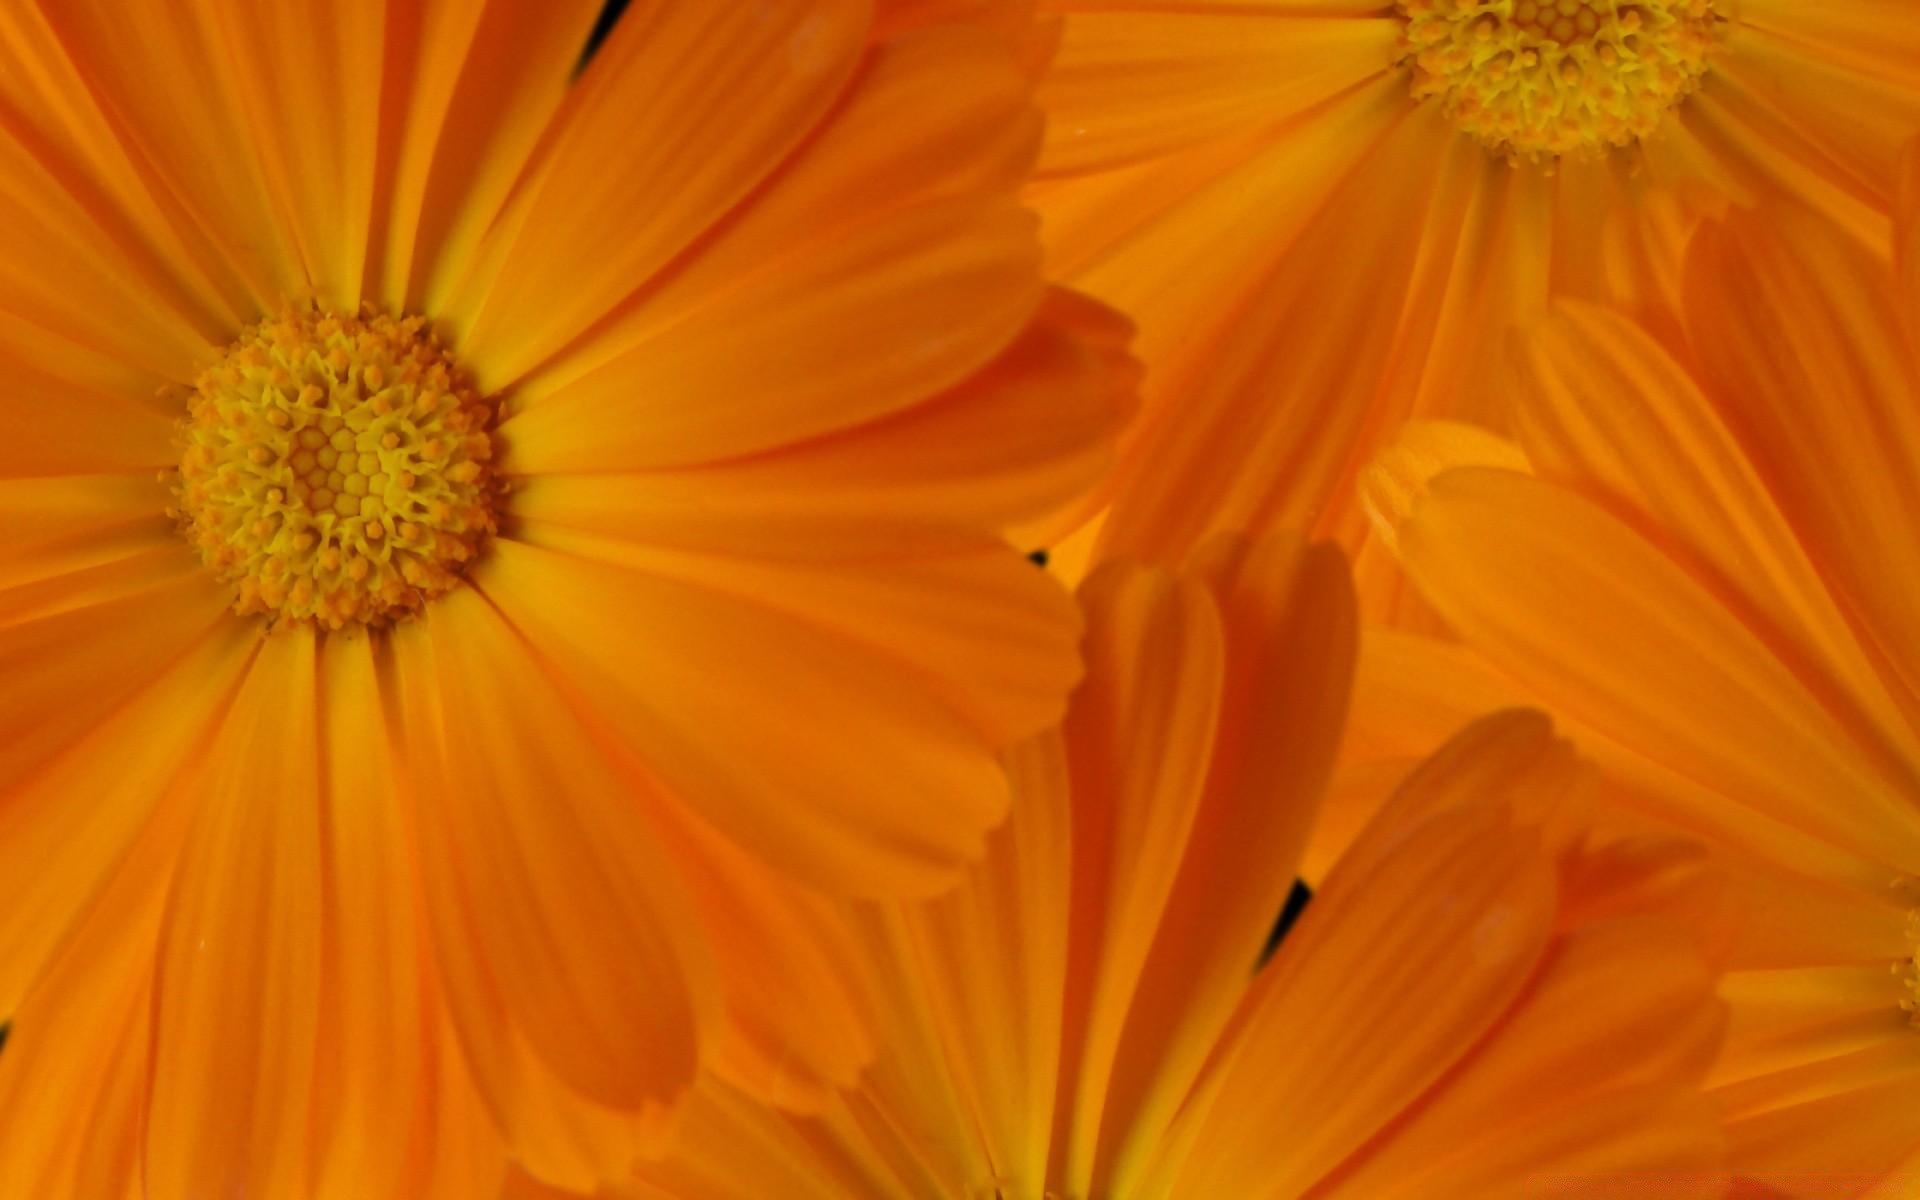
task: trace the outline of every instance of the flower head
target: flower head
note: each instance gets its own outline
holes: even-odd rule
[[[1008,541],[1099,480],[1131,380],[1123,320],[1040,279],[1036,222],[1017,199],[1041,136],[1027,74],[1003,39],[945,6],[836,0],[638,3],[574,80],[598,0],[295,0],[271,5],[45,0],[0,15],[0,358],[9,381],[0,402],[0,880],[0,1195],[284,1196],[483,1196],[510,1152],[542,1178],[588,1188],[657,1143],[702,1067],[787,1104],[852,1081],[873,1040],[834,964],[844,934],[820,893],[925,894],[954,880],[1008,800],[999,749],[1056,721],[1078,670],[1074,605]]]

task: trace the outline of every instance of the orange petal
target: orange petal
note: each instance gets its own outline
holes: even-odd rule
[[[847,609],[826,628],[779,606],[781,572],[769,565],[757,573],[774,590],[744,595],[700,577],[616,566],[504,541],[478,576],[479,585],[636,758],[704,818],[769,861],[793,870],[817,886],[841,893],[929,892],[953,883],[959,862],[978,856],[982,832],[1005,814],[1006,784],[988,739],[946,699],[951,650],[940,650],[941,676],[924,676],[917,653],[895,651],[910,629],[941,629],[940,609],[856,585],[860,572],[794,573],[792,584],[821,596],[865,597],[881,604],[886,624],[857,639],[837,633],[859,608]],[[1009,625],[1032,652],[1042,644],[1057,647],[1040,658],[1059,696],[1070,678],[1071,611],[1036,607],[1009,590],[998,593],[1019,615]],[[1032,569],[1001,582],[1054,587]],[[945,577],[975,589],[990,578],[969,571]],[[992,585],[964,607],[977,618]],[[822,732],[860,730],[857,742]],[[724,586],[725,563],[708,567]],[[914,580],[894,566],[890,581]],[[947,572],[935,559],[928,581]]]
[[[134,691],[156,679],[215,623],[227,618],[228,595],[181,545],[90,570],[64,575],[0,595],[0,722],[9,732],[0,749],[0,785],[13,785],[26,770],[95,728]]]
[[[717,1076],[763,1101],[795,1111],[820,1111],[838,1090],[852,1088],[875,1052],[871,1013],[855,943],[833,904],[767,867],[702,824],[663,804],[676,817],[661,826],[711,939],[728,1016],[711,1064]]]
[[[1727,54],[1710,71],[1701,88],[1677,110],[1677,124],[1685,130],[1688,157],[1697,156],[1696,172],[1709,178],[1739,205],[1750,205],[1782,199],[1818,212],[1841,225],[1866,246],[1885,247],[1887,192],[1836,166],[1828,149],[1812,139],[1800,128],[1790,103],[1786,104],[1764,70],[1742,62],[1738,54]]]
[[[1852,1054],[1716,1090],[1715,1096],[1727,1107],[1728,1163],[1735,1170],[1750,1174],[1829,1172],[1865,1173],[1892,1169],[1912,1154],[1920,1127],[1920,1046],[1907,1030],[1895,1028],[1876,1046]]]
[[[912,207],[859,227],[810,254],[804,250],[643,341],[553,397],[507,420],[501,428],[509,468],[518,474],[626,470],[694,464],[767,450],[885,417],[954,385],[997,355],[1028,322],[1041,295],[1032,217],[1011,202],[987,203],[968,199]]]
[[[31,213],[25,223],[8,225],[20,232],[4,269],[25,268],[5,307],[37,330],[23,339],[29,343],[53,331],[146,373],[146,379],[180,378],[180,368],[228,337],[251,304],[217,250],[191,229],[192,221],[167,189],[154,187],[152,170],[127,143],[92,62],[62,43],[43,5],[20,5],[0,21],[0,121],[9,135],[3,155],[16,156],[0,186]],[[49,261],[67,263],[68,271],[45,271]],[[123,20],[133,7],[118,6],[115,15]]]
[[[504,1166],[504,1148],[480,1104],[439,1006],[437,987],[420,950],[425,933],[416,907],[412,842],[401,785],[397,726],[381,695],[373,640],[328,635],[319,646],[322,745],[324,902],[328,957],[320,988],[319,1044],[330,1049],[315,1064],[312,1117],[311,1194],[318,1200],[351,1200],[372,1195],[458,1195],[462,1187],[494,1187]]]
[[[517,730],[505,745],[467,744],[485,733],[461,730],[463,760],[450,762],[448,717],[433,631],[417,622],[395,629],[391,662],[407,742],[416,834],[436,837],[436,850],[420,857],[422,903],[449,1019],[466,1065],[514,1157],[545,1178],[587,1191],[626,1172],[660,1129],[659,1106],[621,1111],[593,1102],[555,1070],[521,1023],[539,988],[573,987],[574,980],[525,981],[523,961],[500,962],[500,942],[546,933],[519,921],[478,926],[468,914],[467,889],[494,885],[493,904],[512,878],[492,882],[521,855],[550,854],[553,848],[542,840],[518,848],[507,844],[463,867],[454,819],[465,819],[450,802],[451,768],[459,769],[463,803],[490,798],[495,810],[515,794],[481,773],[503,753],[526,759],[540,748]],[[496,675],[483,695],[465,701],[471,707],[503,689],[515,697],[513,709],[556,745],[567,739],[578,753],[583,736],[531,663],[522,662],[511,684]],[[488,615],[439,604],[430,616],[444,621],[459,617],[461,626],[493,643],[495,667],[513,646],[510,634]],[[522,879],[521,886],[605,890],[606,880],[581,866],[595,861],[590,856]],[[555,779],[580,780],[579,786],[607,785],[608,768],[591,745]],[[568,928],[589,935],[608,905],[590,900]],[[604,992],[623,976],[597,967],[578,982]],[[671,1005],[681,986],[671,982],[643,1003]],[[648,842],[629,844],[616,840],[607,851],[639,852]],[[563,1028],[541,1036],[542,1043],[568,1036]],[[682,1054],[696,1049],[691,1039],[681,1045]],[[534,818],[555,809],[528,809]],[[630,958],[625,947],[608,952]]]
[[[322,962],[322,853],[318,777],[316,649],[312,633],[291,629],[265,639],[217,741],[209,748],[203,798],[177,865],[159,947],[154,991],[152,1083],[146,1131],[145,1182],[155,1200],[180,1200],[212,1194],[276,1194],[301,1189],[317,1046]]]
[[[164,513],[168,493],[151,475],[84,475],[0,480],[0,593],[141,553],[177,545],[178,535]]]
[[[1920,345],[1920,137],[1908,144],[1902,158],[1895,210],[1895,264],[1910,337],[1915,345]]]
[[[1718,413],[1681,367],[1648,336],[1623,319],[1598,308],[1564,303],[1553,317],[1536,327],[1526,346],[1517,414],[1528,456],[1541,476],[1574,485],[1656,536],[1744,619],[1833,711],[1844,716],[1857,737],[1894,761],[1920,765],[1920,751],[1794,532]]]
[[[1373,866],[1359,879],[1339,868],[1270,963],[1256,1006],[1223,1060],[1223,1076],[1212,1091],[1172,1194],[1191,1197],[1302,1193],[1385,1127],[1470,1050],[1535,971],[1554,909],[1552,874],[1532,835],[1515,830],[1503,806],[1481,804],[1448,810],[1408,829],[1376,823],[1373,838],[1394,840],[1366,856]],[[1273,1141],[1275,1129],[1290,1131],[1283,1143]]]
[[[185,816],[193,810],[189,792],[127,857],[125,867],[103,888],[88,919],[73,927],[54,960],[13,1014],[0,1073],[0,1191],[18,1196],[70,1196],[87,1200],[123,1200],[146,1195],[140,1159],[142,1128],[148,1117],[155,949]]]
[[[0,398],[0,420],[4,420],[9,434],[0,444],[0,479],[97,474],[139,474],[152,478],[156,471],[177,465],[180,452],[172,445],[174,413],[130,397],[128,392],[72,383],[47,373],[12,354],[0,355],[10,384]]]
[[[1720,1043],[1726,1008],[1714,995],[1715,978],[1682,928],[1654,917],[1629,917],[1589,924],[1554,946],[1526,995],[1485,1042],[1401,1124],[1365,1151],[1329,1194],[1338,1197],[1465,1197],[1503,1194],[1541,1176],[1706,1171],[1719,1168],[1721,1140],[1714,1110],[1697,1088]]]
[[[1065,743],[1057,730],[1020,744],[1005,756],[1016,800],[1006,823],[991,834],[986,854],[954,890],[923,904],[872,913],[855,927],[866,932],[871,976],[876,980],[882,1054],[864,1078],[873,1111],[912,1114],[926,1174],[963,1180],[993,1173],[1016,1189],[1038,1192],[1046,1186],[1056,1133],[1063,1053],[1062,1000],[1067,988],[1070,913],[1076,886],[1072,863],[1072,787]],[[860,1138],[846,1138],[836,1120],[837,1139],[858,1147]]]
[[[1889,971],[1886,960],[1825,967],[1794,967],[1760,971],[1734,971],[1727,976],[1721,988],[1731,1007],[1732,1021],[1728,1042],[1714,1073],[1717,1081],[1759,1086],[1764,1077],[1850,1057],[1910,1035],[1898,1016],[1902,1000],[1912,1001],[1900,977]]]
[[[252,658],[258,635],[240,622],[222,622],[149,681],[141,680],[122,704],[85,729],[54,758],[5,788],[0,810],[0,1013],[12,1011],[153,819],[156,807],[187,766],[199,759]]]
[[[1920,378],[1902,329],[1894,282],[1887,265],[1811,214],[1779,209],[1760,217],[1736,215],[1701,232],[1689,261],[1686,296],[1689,331],[1726,411],[1817,566],[1834,584],[1870,651],[1912,712],[1920,710],[1920,629],[1910,617],[1920,593],[1920,567],[1906,551],[1920,535]]]
[[[539,4],[500,4],[479,0],[433,0],[388,6],[386,36],[388,79],[382,102],[382,133],[392,165],[376,199],[375,254],[384,257],[383,296],[394,311],[446,312],[451,289],[471,267],[483,235],[500,212],[562,104],[600,5],[593,0],[560,0]]]
[[[1143,416],[1123,456],[1113,512],[1103,533],[1106,553],[1178,559],[1218,530],[1312,528],[1365,461],[1368,430],[1385,428],[1399,418],[1379,409],[1381,390],[1423,247],[1439,227],[1458,226],[1463,182],[1478,180],[1418,111],[1407,114],[1402,81],[1395,80],[1392,98],[1356,92],[1338,124],[1314,122],[1207,190],[1155,229],[1134,233],[1093,268],[1068,274],[1068,281],[1129,312],[1142,326],[1137,352],[1150,366]],[[1213,295],[1195,296],[1162,272],[1214,254],[1233,278],[1204,273]],[[1357,246],[1349,231],[1362,226],[1384,232]],[[1180,231],[1186,221],[1211,245],[1191,245]],[[1338,135],[1331,149],[1310,140]]]
[[[1678,565],[1605,511],[1561,488],[1517,474],[1473,467],[1442,474],[1400,529],[1403,559],[1424,593],[1469,641],[1544,701],[1593,729],[1724,797],[1706,803],[1743,804],[1853,853],[1898,866],[1920,863],[1920,833],[1903,798],[1825,709],[1756,637]]]
[[[541,165],[490,235],[487,269],[469,277],[448,297],[447,315],[466,327],[467,360],[495,387],[511,384],[615,308],[748,196],[819,123],[858,61],[869,18],[865,0],[777,0],[750,8],[643,1],[626,12],[557,122]]]
[[[1099,169],[1179,149],[1200,141],[1279,123],[1389,68],[1402,28],[1397,20],[1351,3],[1342,15],[1296,14],[1268,7],[1245,12],[1080,11],[1069,15],[1039,94],[1051,118],[1044,171],[1063,173]]]
[[[550,523],[657,544],[770,554],[816,544],[877,550],[890,539],[911,545],[923,522],[1000,531],[1055,510],[1091,489],[1111,466],[1113,432],[1130,397],[1135,367],[1123,354],[1127,327],[1119,315],[1062,289],[1053,289],[1038,319],[990,365],[948,392],[888,418],[764,455],[681,470],[622,474],[536,475],[515,480],[513,513],[531,525]]]
[[[861,525],[763,548],[722,545],[689,554],[538,527],[525,529],[525,545],[655,576],[733,598],[795,625],[796,635],[832,637],[910,671],[901,684],[936,698],[966,722],[989,747],[998,748],[1059,721],[1067,692],[1079,678],[1079,614],[1061,586],[998,540]]]
[[[670,1105],[691,1081],[702,1045],[710,991],[692,912],[671,865],[624,781],[556,693],[528,648],[472,588],[443,597],[428,615],[425,633],[396,644],[397,655],[426,656],[438,691],[437,716],[408,716],[419,723],[418,835],[429,847],[428,888],[434,935],[444,959],[475,954],[513,1025],[561,1081],[604,1107],[634,1112]],[[462,1027],[469,1044],[480,1034]]]
[[[1920,124],[1920,42],[1907,21],[1888,20],[1886,12],[1860,0],[1844,0],[1816,6],[1795,5],[1789,0],[1760,0],[1742,10],[1729,32],[1727,52],[1715,61],[1715,73],[1733,73],[1777,104],[1796,130],[1811,141],[1831,164],[1830,171],[1884,203],[1890,192],[1898,150]]]
[[[1555,736],[1550,720],[1536,710],[1518,709],[1492,713],[1464,727],[1410,771],[1374,818],[1375,826],[1404,828],[1440,813],[1475,804],[1504,802],[1511,808],[1516,824],[1536,830],[1549,850],[1562,853],[1582,841],[1591,822],[1592,774],[1575,756],[1570,745]],[[1391,843],[1364,836],[1341,858],[1336,870],[1349,874],[1372,869],[1370,856]]]
[[[1343,723],[1355,652],[1357,611],[1345,564],[1336,548],[1279,537],[1257,542],[1221,537],[1205,548],[1192,568],[1214,594],[1224,625],[1226,652],[1218,729],[1201,800],[1181,852],[1175,882],[1157,921],[1152,948],[1133,992],[1101,1116],[1101,1177],[1116,1192],[1130,1191],[1151,1160],[1241,1000],[1273,925],[1293,886],[1304,845],[1317,817]]]
[[[1145,973],[1205,791],[1220,715],[1226,652],[1218,607],[1201,583],[1160,570],[1116,564],[1092,575],[1080,593],[1090,623],[1085,648],[1089,670],[1063,725],[1070,769],[1074,895],[1066,1004],[1060,1123],[1067,1136],[1056,1172],[1070,1192],[1081,1193],[1092,1187],[1103,1126],[1132,1005],[1137,994],[1152,981]]]
[[[381,88],[384,5],[363,0],[334,4],[312,0],[266,9],[74,0],[48,14],[76,64],[110,110],[117,129],[164,188],[188,209],[195,235],[217,245],[263,307],[315,292],[336,308],[358,302],[372,214]]]

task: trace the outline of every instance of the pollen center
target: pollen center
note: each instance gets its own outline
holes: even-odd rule
[[[288,312],[249,327],[197,379],[179,430],[180,456],[174,514],[208,566],[237,589],[236,610],[339,628],[353,624],[382,624],[412,614],[459,583],[459,574],[495,532],[495,482],[491,470],[490,409],[419,319]]]
[[[1654,131],[1672,109],[1697,88],[1721,39],[1715,0],[1401,0],[1398,6],[1407,24],[1399,60],[1411,66],[1416,99],[1435,98],[1458,126],[1510,160],[1550,158],[1574,152],[1626,146]]]

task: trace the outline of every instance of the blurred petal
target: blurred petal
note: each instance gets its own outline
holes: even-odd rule
[[[1516,830],[1503,806],[1483,804],[1451,809],[1408,828],[1380,829],[1394,841],[1374,856],[1363,878],[1343,878],[1344,864],[1300,920],[1272,964],[1259,1004],[1232,1045],[1224,1076],[1211,1096],[1173,1194],[1196,1197],[1301,1193],[1389,1124],[1405,1105],[1463,1058],[1533,974],[1552,918],[1552,876],[1533,836]],[[1273,1142],[1274,1129],[1290,1130],[1284,1145]]]
[[[1904,802],[1818,702],[1760,641],[1678,566],[1616,518],[1565,490],[1513,473],[1475,468],[1440,475],[1400,529],[1403,559],[1424,593],[1469,641],[1544,701],[1632,750],[1682,771],[1689,779],[1831,844],[1897,866],[1920,865],[1920,838]],[[1829,802],[1837,794],[1851,798],[1843,807]]]
[[[1812,215],[1778,207],[1762,217],[1732,216],[1698,236],[1688,265],[1686,309],[1690,333],[1726,413],[1818,568],[1833,582],[1875,662],[1912,711],[1920,705],[1920,627],[1910,616],[1920,599],[1920,568],[1908,550],[1920,536],[1920,383],[1897,314],[1893,279],[1885,264]]]

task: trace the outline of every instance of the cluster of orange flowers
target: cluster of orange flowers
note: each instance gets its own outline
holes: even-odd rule
[[[0,1200],[1532,1200],[1536,1198],[1920,1196],[1920,18],[1914,0],[429,0],[425,0],[0,0]]]

